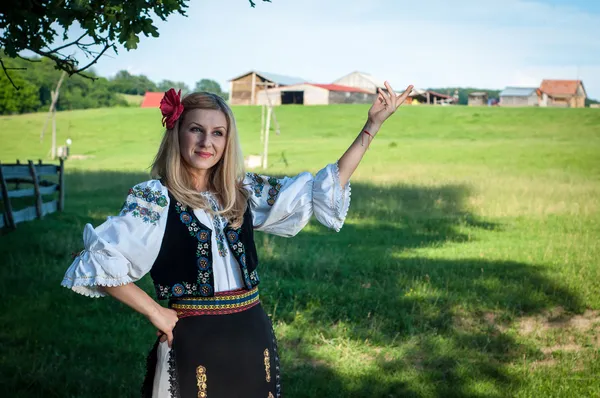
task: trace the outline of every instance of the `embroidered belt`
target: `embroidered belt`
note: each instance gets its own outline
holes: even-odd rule
[[[235,313],[244,311],[258,304],[259,300],[258,287],[250,289],[242,289],[215,293],[215,296],[209,297],[192,297],[172,299],[169,303],[169,307],[177,312],[179,318],[202,315],[221,315]]]

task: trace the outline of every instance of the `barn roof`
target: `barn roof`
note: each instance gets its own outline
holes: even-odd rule
[[[360,75],[362,77],[370,82],[377,87],[383,88],[385,87],[384,82],[384,81],[373,76],[367,73],[358,71],[355,71],[345,75],[335,81],[338,81],[344,79],[342,78],[356,74]]]
[[[488,96],[489,95],[485,92],[473,92],[468,94],[469,96],[480,97]]]
[[[146,92],[142,101],[141,106],[143,108],[159,107],[160,106],[160,102],[162,99],[165,93],[161,92]]]
[[[326,89],[330,91],[352,92],[369,93],[371,93],[369,91],[362,89],[354,87],[347,86],[335,84],[322,84],[306,83],[317,87],[318,87]]]
[[[307,80],[302,78],[283,75],[273,73],[269,72],[255,71],[250,71],[243,74],[233,78],[229,80],[231,81],[236,80],[240,78],[244,77],[252,73],[259,75],[269,81],[276,83],[280,85],[287,85],[300,84],[306,82]]]
[[[538,89],[534,87],[507,87],[502,91],[500,92],[499,96],[502,97],[510,96],[523,97],[528,97],[535,93]]]
[[[583,82],[580,80],[543,80],[540,89],[543,92],[549,95],[575,95],[579,86]]]

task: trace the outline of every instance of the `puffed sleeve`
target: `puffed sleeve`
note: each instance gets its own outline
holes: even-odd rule
[[[74,260],[63,278],[62,285],[78,293],[92,297],[99,297],[107,295],[98,286],[118,286],[137,281],[149,272],[159,252],[166,225],[169,202],[168,190],[158,180],[151,180],[137,185],[130,189],[122,209],[118,216],[111,216],[102,224],[94,229],[90,223],[85,226],[83,236],[84,248]]]
[[[254,229],[286,237],[294,236],[304,228],[314,213],[319,222],[329,228],[339,231],[344,223],[350,203],[350,182],[342,187],[340,183],[338,163],[328,165],[314,176],[305,171],[294,177],[286,177],[279,179],[253,173],[247,173],[244,183],[250,193],[250,204],[252,212]]]

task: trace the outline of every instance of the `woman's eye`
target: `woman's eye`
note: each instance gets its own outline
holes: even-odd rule
[[[223,132],[218,130],[216,132],[215,130],[213,134],[215,134],[217,136],[223,136]]]
[[[198,127],[192,127],[191,130],[193,132],[201,132],[202,130]]]

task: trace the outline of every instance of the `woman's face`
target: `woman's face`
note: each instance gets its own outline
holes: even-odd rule
[[[192,109],[186,113],[180,125],[179,132],[180,151],[183,158],[187,164],[198,171],[202,170],[207,171],[217,164],[222,157],[225,150],[227,139],[227,120],[223,112],[219,110]]]

